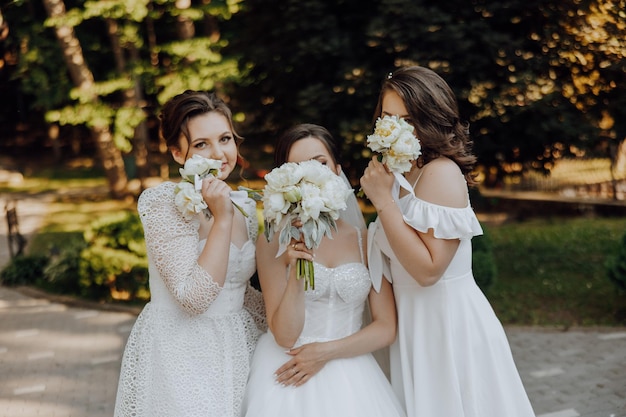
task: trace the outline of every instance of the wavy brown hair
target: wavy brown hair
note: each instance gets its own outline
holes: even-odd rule
[[[406,120],[413,125],[422,148],[422,154],[417,163],[422,166],[441,156],[447,157],[455,162],[459,166],[469,185],[476,185],[472,171],[476,162],[476,158],[472,151],[472,142],[469,136],[469,124],[460,120],[457,99],[449,86],[440,76],[430,69],[418,66],[407,66],[399,69],[392,73],[383,81],[376,109],[374,115],[374,122],[382,113],[382,101],[384,94],[388,91],[394,91],[400,96],[404,103],[410,119]]]

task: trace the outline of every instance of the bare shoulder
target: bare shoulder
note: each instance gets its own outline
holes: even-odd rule
[[[463,208],[467,206],[468,200],[467,184],[464,176],[458,165],[453,161],[448,158],[441,157],[432,161],[424,166],[419,180],[416,185],[415,189],[415,193],[418,198],[431,203],[448,207]]]

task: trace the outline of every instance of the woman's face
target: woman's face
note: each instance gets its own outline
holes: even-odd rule
[[[185,160],[197,154],[210,159],[218,160],[222,162],[220,175],[219,179],[225,180],[234,169],[236,165],[238,156],[238,150],[234,135],[227,118],[219,112],[214,111],[191,118],[188,122],[188,130],[190,138],[190,143],[182,134],[179,140],[179,149],[172,149],[172,154],[174,158],[179,164],[183,165]]]
[[[309,160],[315,160],[327,166],[336,174],[340,174],[340,165],[335,163],[329,151],[321,140],[314,137],[308,137],[298,140],[292,144],[287,157],[287,162],[301,162]]]
[[[388,116],[397,116],[403,119],[415,127],[409,115],[403,100],[398,93],[392,90],[388,90],[383,94],[382,105],[382,111],[381,117]]]

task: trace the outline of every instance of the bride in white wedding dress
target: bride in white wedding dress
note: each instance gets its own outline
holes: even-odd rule
[[[383,372],[371,353],[392,344],[396,335],[396,313],[391,284],[383,282],[379,292],[373,290],[365,258],[366,231],[356,200],[352,197],[350,218],[362,225],[356,226],[340,217],[332,239],[325,238],[315,252],[307,250],[302,242],[292,241],[283,255],[277,259],[278,238],[270,242],[260,237],[257,244],[257,266],[266,308],[269,331],[260,338],[254,355],[242,413],[245,417],[343,417],[347,416],[372,417],[404,417],[404,412]],[[275,158],[276,165],[313,159],[327,165],[339,176],[338,149],[329,131],[317,125],[305,124],[296,126],[285,133],[277,143]],[[303,280],[296,280],[295,265],[297,258],[313,260],[315,270],[315,290],[304,290]],[[372,316],[372,322],[362,328],[363,311],[368,297]]]

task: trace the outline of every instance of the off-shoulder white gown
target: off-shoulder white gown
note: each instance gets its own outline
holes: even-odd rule
[[[149,262],[151,300],[139,315],[129,337],[122,362],[114,416],[153,417],[220,417],[239,416],[251,359],[259,333],[254,317],[261,326],[264,309],[261,296],[248,283],[255,270],[255,242],[257,231],[256,203],[237,192],[232,193],[248,214],[249,239],[241,248],[231,244],[225,285],[221,289],[206,271],[197,264],[197,257],[205,242],[198,239],[198,220],[185,221],[174,205],[174,183],[167,182],[143,192],[138,201],[138,210],[144,229]]]
[[[242,415],[252,417],[404,417],[402,407],[392,390],[390,384],[371,353],[355,357],[331,360],[306,383],[298,387],[289,386],[284,387],[275,383],[274,372],[291,358],[277,342],[269,331],[260,337],[254,356]],[[353,262],[330,268],[315,262],[315,291],[309,290],[305,293],[305,321],[303,330],[295,346],[299,346],[308,343],[335,340],[351,335],[361,328],[364,306],[371,287],[371,280],[366,266],[361,262]]]
[[[398,314],[398,337],[390,349],[391,379],[394,390],[406,407],[408,417],[532,417],[534,413],[515,365],[504,330],[488,301],[475,282],[472,272],[472,255],[471,238],[482,233],[482,229],[470,205],[464,208],[453,208],[436,205],[419,199],[412,192],[399,199],[398,203],[406,223],[416,230],[423,232],[433,229],[436,237],[444,239],[460,239],[460,245],[451,263],[440,280],[434,286],[421,287],[402,266],[390,246],[381,223],[377,220],[370,224],[368,234],[368,260],[375,287],[380,284],[382,273],[392,281]]]

